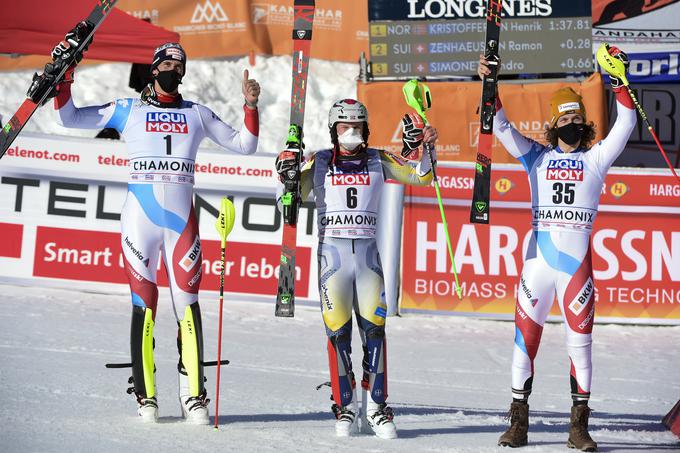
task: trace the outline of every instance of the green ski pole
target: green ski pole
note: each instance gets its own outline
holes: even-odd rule
[[[426,111],[431,108],[432,100],[429,88],[424,83],[420,84],[417,79],[412,79],[404,84],[403,91],[405,98],[407,104],[417,112],[427,126],[428,122],[426,115]],[[462,300],[462,294],[457,273],[452,246],[440,191],[439,183],[436,173],[436,166],[432,154],[432,145],[425,142],[425,148],[429,157],[433,174],[434,185],[440,212],[445,232],[449,254],[452,264],[453,271],[455,279],[456,292],[460,300]]]

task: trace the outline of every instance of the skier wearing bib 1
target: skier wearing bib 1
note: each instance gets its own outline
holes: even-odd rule
[[[404,161],[388,153],[368,147],[368,114],[364,104],[352,99],[345,99],[335,103],[330,110],[328,123],[333,148],[318,152],[301,167],[301,187],[303,199],[309,197],[316,202],[319,239],[318,252],[318,272],[321,309],[326,330],[332,393],[334,403],[332,410],[336,417],[336,435],[347,436],[357,431],[357,400],[351,359],[352,311],[355,312],[364,351],[362,387],[362,429],[383,438],[397,438],[392,411],[387,405],[387,368],[385,330],[386,307],[383,276],[375,237],[378,220],[377,211],[385,180],[392,179],[405,184],[428,185],[432,180],[430,161],[426,158],[416,165]],[[409,114],[403,120],[405,154],[418,149],[423,142],[434,143],[438,137],[435,128],[424,126],[418,115]],[[293,153],[283,151],[276,160],[277,171],[283,179],[295,164]]]
[[[597,451],[597,445],[589,435],[588,424],[592,366],[591,360],[592,334],[595,308],[595,289],[592,274],[590,235],[598,208],[601,190],[608,170],[622,151],[636,123],[636,116],[632,100],[620,80],[611,77],[617,103],[617,119],[606,138],[590,147],[595,134],[592,122],[586,124],[586,113],[581,97],[570,88],[559,89],[552,95],[550,127],[546,131],[547,147],[521,135],[509,122],[498,99],[493,132],[508,151],[522,163],[528,174],[531,190],[533,232],[527,251],[517,294],[515,318],[515,342],[512,364],[512,402],[510,412],[511,427],[499,438],[499,445],[517,447],[527,444],[529,398],[534,374],[534,364],[544,324],[556,295],[564,320],[570,364],[571,393],[573,402],[568,447],[587,451]],[[608,51],[627,65],[628,59],[624,53],[613,47]],[[481,56],[478,72],[481,77],[488,73],[487,61]]]
[[[129,175],[128,192],[121,214],[121,241],[125,268],[132,295],[131,350],[133,387],[127,392],[136,394],[139,414],[143,421],[154,422],[158,417],[155,378],[153,327],[157,308],[157,269],[160,250],[167,270],[174,310],[178,324],[179,374],[179,398],[183,415],[189,423],[209,424],[203,365],[203,339],[198,294],[201,277],[202,255],[197,222],[193,206],[194,164],[199,144],[206,136],[229,151],[245,154],[253,154],[257,148],[259,124],[257,106],[260,89],[258,84],[244,73],[243,84],[245,121],[240,131],[223,122],[208,107],[183,99],[177,89],[186,72],[186,55],[178,43],[167,43],[156,49],[152,63],[153,82],[142,91],[141,99],[125,98],[105,105],[76,108],[70,94],[73,69],[59,87],[55,107],[61,124],[67,128],[116,128],[126,142],[129,153]],[[58,47],[61,54],[77,45],[79,24]]]

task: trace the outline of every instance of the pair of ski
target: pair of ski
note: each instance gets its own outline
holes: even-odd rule
[[[106,18],[118,0],[97,0],[97,3],[85,20],[90,27],[90,33],[85,37],[76,50],[68,60],[64,61],[56,77],[48,84],[35,92],[33,99],[28,97],[0,131],[0,159],[3,157],[7,150],[34,113],[53,93],[56,88],[63,79],[65,74],[70,66],[75,62],[77,56],[81,54],[89,43],[91,42],[95,32]]]

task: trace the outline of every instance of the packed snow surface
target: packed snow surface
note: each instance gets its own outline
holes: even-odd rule
[[[160,421],[155,425],[143,424],[137,419],[135,399],[125,393],[130,369],[105,369],[104,363],[129,361],[130,300],[127,296],[0,285],[0,347],[2,362],[0,369],[0,436],[3,452],[269,452],[473,452],[506,451],[495,444],[507,425],[504,419],[510,402],[510,370],[514,331],[513,323],[446,316],[412,315],[388,318],[389,401],[394,409],[399,438],[388,442],[365,434],[346,439],[335,438],[329,387],[315,387],[328,380],[326,341],[319,309],[299,305],[294,318],[274,318],[274,303],[226,301],[224,308],[223,357],[232,361],[222,369],[219,427],[184,425],[177,397],[176,324],[167,289],[161,289],[155,332]],[[595,325],[591,433],[602,451],[630,452],[679,450],[680,441],[659,423],[680,396],[680,363],[677,346],[680,327]],[[537,374],[531,399],[530,445],[521,452],[566,451],[570,407],[569,370],[562,324],[547,324],[536,364]],[[218,299],[214,293],[201,294],[206,360],[215,360],[217,347]],[[207,368],[211,415],[214,415],[215,368]],[[354,363],[360,366],[360,348],[355,334]]]

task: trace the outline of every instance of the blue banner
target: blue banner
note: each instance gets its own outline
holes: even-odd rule
[[[679,63],[680,59],[680,50],[673,52],[637,53],[628,53],[630,64],[628,80],[632,83],[680,83]]]

